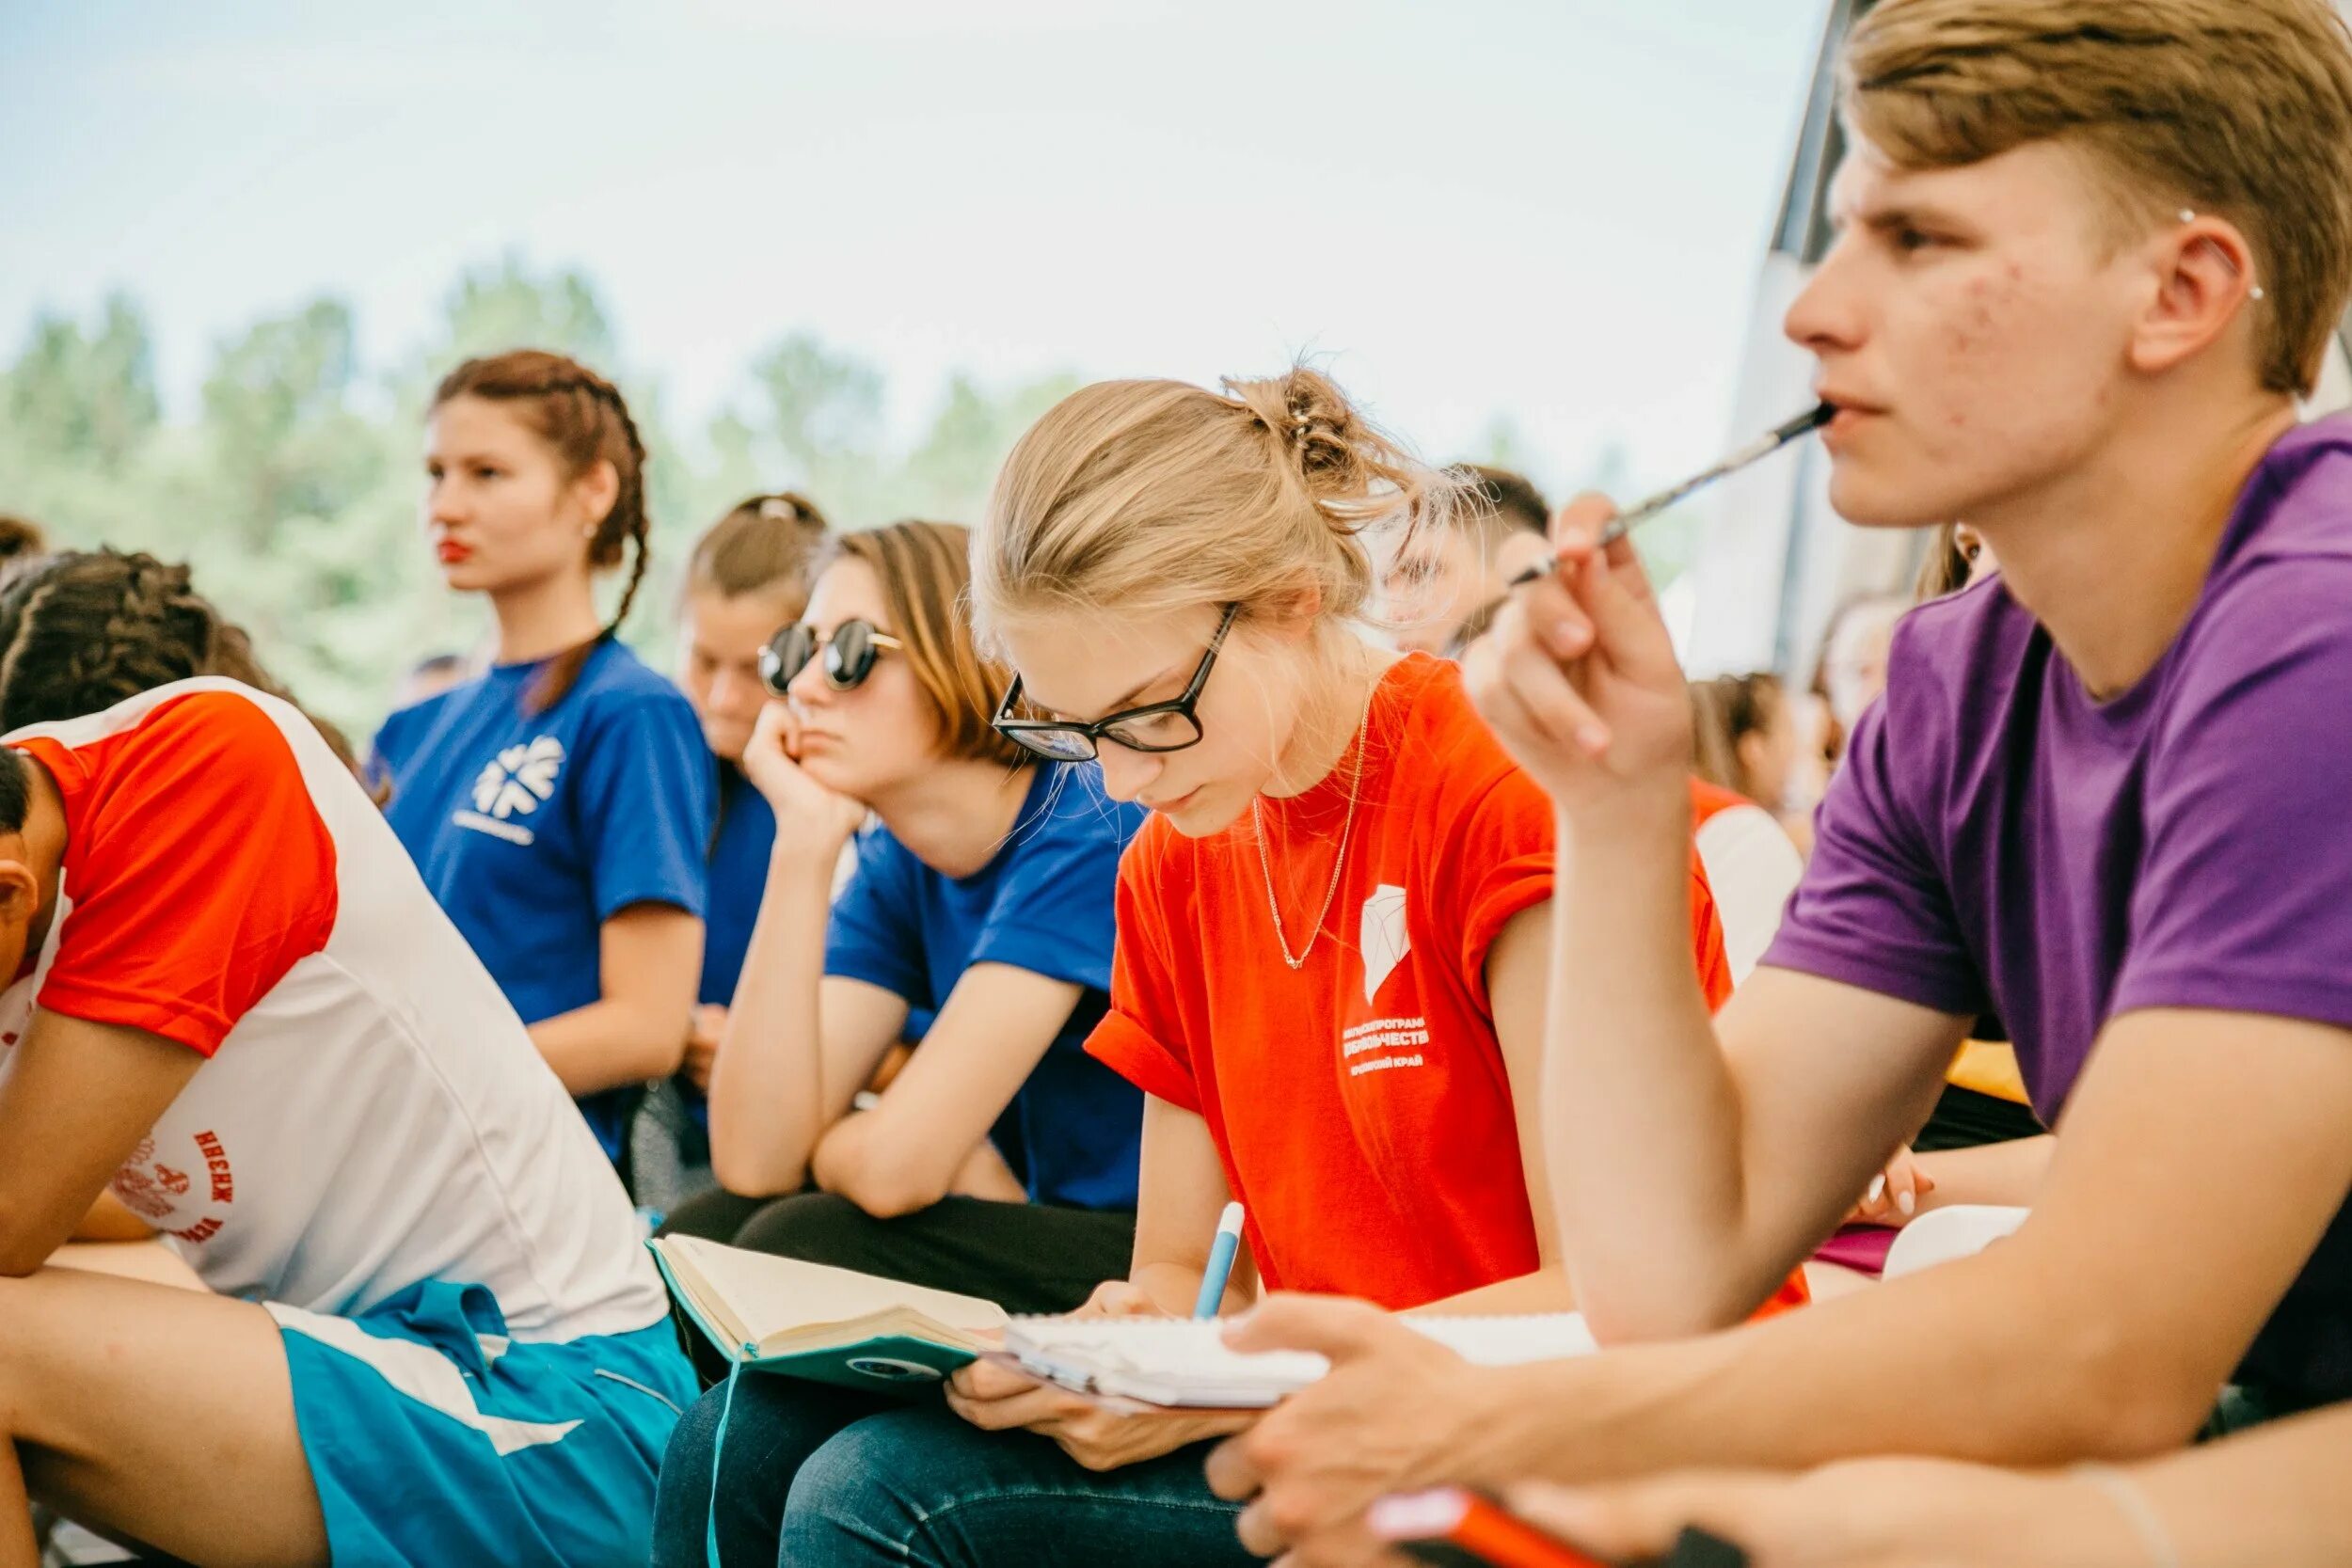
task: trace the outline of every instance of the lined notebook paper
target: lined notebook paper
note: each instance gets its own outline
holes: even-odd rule
[[[1323,1355],[1305,1352],[1237,1353],[1222,1343],[1223,1322],[1213,1320],[1013,1318],[1005,1337],[1004,1357],[1033,1376],[1080,1393],[1168,1408],[1253,1409],[1268,1407],[1326,1375],[1329,1365]],[[1505,1366],[1593,1354],[1597,1348],[1580,1313],[1515,1317],[1401,1317],[1398,1321],[1443,1344],[1475,1365]]]

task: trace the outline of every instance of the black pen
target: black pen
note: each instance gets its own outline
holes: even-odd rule
[[[1756,462],[1827,423],[1839,412],[1834,404],[1823,403],[1779,426],[1691,479],[1645,499],[1610,520],[1598,541],[1604,546],[1616,541],[1641,524],[1709,484]],[[1555,569],[1555,562],[1547,562],[1529,567],[1512,579],[1508,586],[1514,588],[1534,580]]]

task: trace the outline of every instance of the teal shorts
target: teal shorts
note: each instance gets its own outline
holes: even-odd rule
[[[554,1343],[510,1341],[500,1307],[486,1288],[429,1281],[353,1320],[273,1305],[290,1365],[297,1422],[337,1568],[464,1568],[475,1564],[543,1568],[641,1568],[649,1557],[656,1475],[674,1423],[697,1394],[694,1377],[667,1320],[632,1333]]]

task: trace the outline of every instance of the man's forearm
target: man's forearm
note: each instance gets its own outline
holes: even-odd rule
[[[1689,800],[1680,795],[1613,822],[1560,821],[1544,1089],[1546,1149],[1565,1258],[1588,1316],[1604,1338],[1652,1338],[1735,1322],[1753,1304],[1732,1281],[1740,1211],[1740,1129],[1735,1091],[1694,972],[1691,945]]]
[[[2020,1237],[1993,1252],[1726,1333],[1477,1377],[1461,1479],[1488,1485],[1531,1477],[1580,1482],[1680,1467],[1738,1466],[1797,1468],[1841,1458],[1895,1452],[2026,1465],[2140,1456],[2185,1438],[2196,1414],[2157,1403],[2165,1395],[2111,1370],[2131,1362],[2129,1336],[2114,1330],[2122,1310],[2070,1291],[2066,1271],[2028,1253]]]
[[[2329,1568],[2352,1560],[2352,1492],[2344,1482],[2352,1463],[2352,1406],[2340,1406],[2138,1466],[2129,1478],[2169,1533],[2182,1561],[2202,1568]]]

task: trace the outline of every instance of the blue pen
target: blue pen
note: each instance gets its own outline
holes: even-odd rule
[[[1223,1210],[1200,1285],[1194,1314],[1196,1319],[1210,1319],[1217,1317],[1239,1245],[1244,1219],[1244,1208],[1240,1202],[1229,1202]]]

